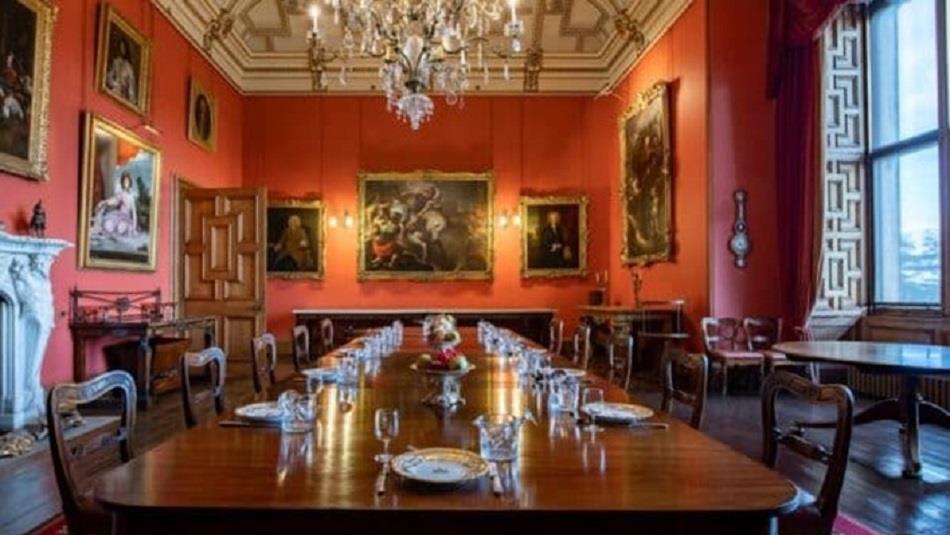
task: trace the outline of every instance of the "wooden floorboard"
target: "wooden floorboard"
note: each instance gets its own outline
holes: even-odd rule
[[[920,481],[899,478],[902,457],[896,424],[878,423],[855,428],[850,462],[841,501],[841,511],[883,534],[950,534],[950,431],[927,426],[922,433],[924,476]],[[23,459],[13,468],[9,464],[0,471],[0,535],[16,535],[28,532],[58,513],[60,505],[48,452]],[[752,393],[732,393],[725,400],[714,394],[710,396],[704,431],[753,458],[760,458],[761,439],[759,399]],[[150,411],[140,411],[135,433],[137,450],[141,452],[183,429],[179,396],[170,394],[160,399]],[[824,472],[822,466],[784,454],[780,459],[779,470],[809,492],[816,492]],[[781,416],[790,419],[809,419],[825,414],[784,398],[780,404]],[[235,365],[227,387],[229,399],[241,399],[251,390],[249,378],[234,376]],[[649,386],[639,386],[636,395],[655,406],[659,396]],[[830,435],[825,431],[809,431],[810,436],[822,438]],[[869,400],[859,400],[859,405],[867,404]]]

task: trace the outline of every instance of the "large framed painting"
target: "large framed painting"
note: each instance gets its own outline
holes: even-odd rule
[[[210,152],[214,152],[217,140],[217,98],[197,80],[192,79],[190,83],[190,94],[188,111],[187,134],[189,140]]]
[[[158,219],[158,201],[160,189],[160,151],[132,133],[113,123],[95,115],[87,114],[86,121],[81,193],[79,265],[84,268],[154,271],[156,263]]]
[[[361,280],[486,280],[492,278],[493,258],[493,229],[492,220],[493,180],[491,174],[451,173],[425,171],[413,173],[361,174],[359,178],[359,234],[358,275]]]
[[[267,207],[267,271],[269,277],[278,278],[297,279],[301,278],[316,279],[323,279],[325,262],[325,229],[323,204],[320,200],[276,199],[269,199]]]
[[[96,83],[99,90],[140,115],[146,115],[149,109],[151,73],[151,42],[107,3],[101,6],[99,25],[96,73]]]
[[[626,264],[643,265],[671,260],[673,247],[671,192],[672,184],[670,121],[668,83],[661,82],[639,95],[635,104],[621,116],[619,125],[621,153],[621,214],[622,261]]]
[[[33,179],[47,180],[47,145],[52,37],[56,8],[47,0],[0,0],[0,56],[3,62],[3,73],[0,80],[0,170]]]
[[[548,196],[544,197],[521,197],[522,237],[522,254],[521,271],[524,278],[584,277],[587,273],[587,256],[588,238],[587,215],[588,200],[586,196]]]

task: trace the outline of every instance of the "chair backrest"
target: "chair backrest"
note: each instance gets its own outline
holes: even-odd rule
[[[781,318],[767,317],[748,317],[743,320],[743,328],[746,335],[748,350],[753,351],[766,350],[771,348],[782,340],[782,336],[783,322]]]
[[[87,514],[95,508],[86,494],[97,476],[109,468],[128,462],[134,457],[132,438],[136,412],[136,389],[134,379],[126,371],[109,371],[84,383],[65,383],[54,386],[47,395],[46,415],[53,466],[67,524],[71,533],[83,533],[89,531],[86,522]],[[120,416],[117,425],[107,425],[68,441],[65,435],[67,425],[64,421],[71,412],[110,393],[119,394]]]
[[[199,413],[202,406],[210,403],[213,407],[216,414],[220,415],[224,410],[224,386],[226,379],[226,356],[223,350],[217,347],[211,347],[198,352],[187,352],[182,355],[179,366],[179,371],[182,385],[181,390],[185,427],[192,428],[199,424]],[[196,368],[203,368],[210,381],[210,388],[202,392],[196,392],[192,380],[192,370]]]
[[[720,351],[748,351],[747,338],[741,320],[736,318],[722,318],[704,317],[701,322],[701,329],[706,353]]]
[[[332,320],[329,318],[325,318],[320,322],[321,344],[323,354],[327,354],[333,350],[335,346],[334,341],[334,326]]]
[[[551,354],[557,356],[561,355],[563,349],[564,321],[554,317],[549,323],[548,342],[548,349]]]
[[[816,506],[828,533],[837,514],[838,503],[847,467],[851,435],[854,400],[851,391],[843,385],[822,385],[814,383],[804,377],[778,369],[765,379],[762,388],[763,447],[763,462],[770,467],[775,467],[778,454],[778,446],[782,445],[801,456],[826,464],[828,468],[817,499]],[[784,431],[778,426],[776,414],[776,399],[782,391],[788,392],[812,404],[836,406],[837,412],[835,433],[831,452],[823,445],[806,440],[801,432],[796,429]]]
[[[584,369],[588,368],[591,352],[591,327],[586,322],[578,325],[573,336],[573,347],[572,362]]]
[[[295,371],[299,373],[312,363],[310,349],[310,333],[309,328],[305,325],[298,325],[293,328],[292,333],[293,358]]]
[[[273,335],[269,333],[265,333],[260,336],[252,339],[251,344],[252,368],[252,375],[255,392],[259,394],[263,393],[267,388],[276,382],[276,371],[277,358],[276,341]]]
[[[632,369],[635,356],[635,339],[633,335],[627,334],[623,335],[611,334],[608,343],[608,360],[610,365],[610,369],[608,373],[608,381],[617,385],[624,389],[625,391],[629,389],[632,377]],[[617,349],[620,349],[619,356]]]
[[[661,410],[672,415],[674,401],[689,406],[691,411],[689,422],[691,426],[697,429],[701,427],[707,395],[708,375],[708,358],[703,354],[691,354],[680,351],[670,351],[664,354],[661,360],[661,372],[663,393],[661,403]],[[677,371],[688,378],[688,383],[693,389],[687,391],[677,386]]]

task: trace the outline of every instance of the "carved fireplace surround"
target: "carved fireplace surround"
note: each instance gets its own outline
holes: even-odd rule
[[[0,433],[19,429],[26,425],[43,422],[45,399],[40,377],[47,342],[54,323],[54,310],[49,268],[59,253],[72,244],[62,240],[12,235],[0,230]]]

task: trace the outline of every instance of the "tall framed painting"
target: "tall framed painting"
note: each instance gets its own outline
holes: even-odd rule
[[[53,28],[57,10],[49,0],[0,0],[0,56],[3,62],[3,74],[0,78],[0,170],[36,180],[47,180],[47,158],[48,114],[50,99],[50,78]]]
[[[435,171],[422,171],[413,173],[385,173],[363,174],[359,175],[359,223],[358,276],[360,280],[487,280],[492,277],[493,261],[493,230],[492,219],[493,181],[491,173],[447,173]]]
[[[292,279],[323,279],[325,266],[325,225],[323,203],[319,200],[289,199],[269,199],[267,207],[267,271],[269,277]]]
[[[671,146],[668,84],[662,81],[639,95],[635,103],[621,117],[619,123],[621,155],[621,214],[622,261],[626,264],[642,265],[671,260],[673,251],[672,212],[671,199],[672,191]]]
[[[151,76],[151,42],[124,18],[110,5],[106,3],[100,8],[96,71],[96,84],[99,90],[140,115],[146,115],[149,109]]]
[[[588,237],[587,215],[588,201],[587,196],[547,196],[543,197],[521,197],[521,243],[522,249],[521,270],[523,278],[585,277],[587,273],[587,259]]]
[[[190,141],[210,152],[215,152],[217,137],[217,98],[197,80],[192,79],[190,83],[190,91],[187,127],[187,136]]]
[[[79,229],[79,265],[83,268],[154,271],[156,264],[160,182],[160,151],[133,134],[108,120],[88,113],[86,117]]]

